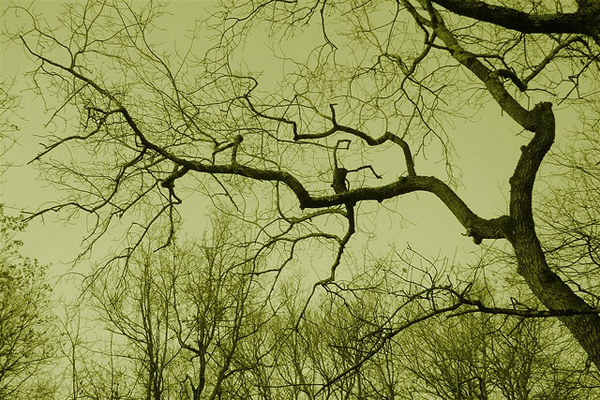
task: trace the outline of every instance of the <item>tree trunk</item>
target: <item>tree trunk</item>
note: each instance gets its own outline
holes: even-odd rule
[[[539,103],[531,112],[536,132],[530,143],[522,148],[522,153],[514,173],[510,180],[511,189],[510,204],[510,214],[512,229],[508,238],[514,249],[518,265],[518,271],[540,301],[550,310],[560,310],[573,311],[574,313],[591,311],[592,307],[580,297],[548,266],[545,255],[535,232],[532,208],[532,191],[537,171],[542,160],[550,148],[554,140],[555,130],[554,116],[550,103]],[[566,316],[559,318],[571,332],[587,353],[591,361],[600,369],[600,316],[596,313],[582,315]]]

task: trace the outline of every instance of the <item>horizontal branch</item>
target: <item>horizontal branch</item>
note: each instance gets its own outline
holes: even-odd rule
[[[540,318],[557,317],[572,316],[594,314],[600,314],[600,309],[579,310],[575,309],[538,310],[534,309],[521,309],[501,307],[490,307],[485,305],[479,300],[473,300],[461,298],[459,304],[474,306],[475,308],[465,310],[461,310],[451,314],[447,317],[453,317],[473,313],[477,313],[514,316],[525,318]]]
[[[324,196],[312,196],[300,181],[289,172],[278,170],[266,170],[237,164],[223,165],[204,164],[199,162],[186,161],[181,165],[194,171],[213,174],[227,174],[241,176],[260,181],[279,182],[285,184],[297,197],[301,209],[311,209],[324,208],[370,200],[381,202],[401,195],[420,191],[432,193],[442,201],[466,230],[468,236],[472,237],[476,243],[480,243],[482,239],[495,239],[506,238],[511,229],[508,217],[504,216],[489,220],[477,216],[466,204],[447,184],[433,176],[404,176],[389,184],[373,187],[363,187],[349,190],[341,193]]]
[[[384,134],[378,137],[374,137],[367,133],[355,128],[339,124],[336,117],[335,104],[330,104],[331,118],[332,127],[325,131],[313,133],[298,133],[298,125],[295,121],[282,117],[277,117],[266,114],[256,109],[250,100],[249,96],[244,97],[252,112],[261,117],[282,123],[292,127],[293,137],[293,141],[306,140],[313,140],[326,138],[340,132],[346,133],[361,139],[370,146],[377,146],[387,142],[391,142],[401,147],[406,162],[408,174],[412,176],[416,175],[413,158],[408,144],[404,139],[388,131]]]
[[[598,16],[593,13],[590,7],[581,8],[575,12],[569,13],[538,14],[520,11],[509,7],[494,5],[478,0],[432,0],[433,2],[456,14],[497,25],[509,29],[524,33],[580,33],[595,36],[597,29],[594,24],[598,22]]]

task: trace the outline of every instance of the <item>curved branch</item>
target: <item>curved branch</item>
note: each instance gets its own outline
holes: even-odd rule
[[[400,177],[395,181],[385,185],[374,187],[362,187],[327,196],[312,196],[300,181],[288,172],[279,170],[266,170],[240,165],[211,165],[188,161],[184,161],[182,165],[194,171],[213,174],[233,174],[261,181],[281,182],[293,191],[297,198],[301,209],[325,208],[352,203],[372,200],[380,202],[405,194],[420,191],[428,192],[437,196],[453,214],[467,231],[467,235],[473,237],[477,244],[483,239],[495,239],[506,238],[511,229],[507,215],[488,220],[477,216],[456,193],[446,184],[438,178],[431,176],[414,176]]]
[[[232,164],[219,165],[209,164],[198,161],[192,161],[179,156],[152,142],[146,137],[127,108],[110,92],[94,81],[71,68],[52,61],[35,52],[28,47],[28,51],[39,59],[71,74],[78,79],[87,83],[118,106],[116,112],[122,115],[144,149],[151,150],[181,167],[176,173],[165,180],[162,185],[172,186],[175,180],[189,171],[193,171],[214,174],[227,174],[241,176],[261,181],[281,182],[291,189],[297,198],[301,209],[312,208],[324,208],[347,204],[353,204],[359,201],[372,200],[380,201],[416,191],[425,191],[435,194],[448,208],[467,231],[467,235],[472,237],[478,245],[482,239],[492,239],[505,238],[509,229],[508,217],[504,217],[488,220],[482,218],[473,213],[457,194],[443,182],[435,177],[419,176],[415,173],[414,163],[408,144],[401,138],[389,132],[379,137],[375,138],[364,132],[347,126],[339,125],[335,118],[334,105],[331,105],[333,127],[325,133],[314,135],[300,135],[294,128],[294,139],[311,139],[327,136],[337,131],[346,132],[361,139],[372,147],[390,141],[398,145],[402,148],[407,166],[408,176],[402,177],[391,183],[383,186],[358,188],[333,195],[313,197],[302,183],[288,171],[261,169],[238,164],[233,154]],[[288,124],[295,128],[296,124],[292,121],[277,117],[272,117],[255,110],[246,96],[246,99],[253,111],[260,116]],[[485,74],[490,73],[488,69],[476,59]],[[502,91],[506,92],[496,77],[493,81],[500,87]],[[442,33],[447,32],[453,40],[452,35],[440,23]],[[528,112],[517,104],[523,112],[529,117]],[[233,147],[241,142],[240,137]],[[26,46],[25,40],[21,38]]]
[[[538,103],[530,112],[522,106],[506,90],[498,78],[498,73],[489,69],[471,53],[463,49],[454,35],[448,30],[439,14],[434,10],[429,10],[431,17],[431,25],[448,48],[454,58],[467,68],[485,84],[487,89],[503,110],[525,129],[536,133],[529,144],[522,147],[522,153],[510,182],[511,189],[510,202],[510,215],[507,219],[505,234],[513,246],[518,264],[518,271],[523,277],[536,297],[550,310],[574,310],[585,313],[591,310],[591,306],[575,293],[548,265],[542,248],[536,233],[532,209],[532,195],[533,187],[540,164],[552,145],[555,135],[555,122],[551,103]],[[561,320],[585,350],[594,364],[600,368],[600,349],[597,344],[600,340],[600,316],[593,314],[575,316],[562,316]],[[414,18],[423,18],[417,14],[413,11]],[[468,4],[481,3],[468,0]]]
[[[514,230],[508,237],[514,249],[518,265],[518,272],[522,275],[532,291],[549,310],[573,310],[586,314],[594,309],[580,297],[549,267],[543,250],[536,234],[532,210],[532,193],[536,174],[544,157],[551,147],[555,137],[555,122],[551,103],[540,103],[531,112],[535,120],[536,133],[528,145],[522,147],[522,153],[514,173],[510,180],[511,189],[510,204],[510,217],[513,222],[512,226]],[[560,318],[586,351],[594,364],[600,367],[600,349],[597,345],[600,341],[600,317],[596,314],[574,316],[565,316]]]
[[[432,25],[437,35],[444,43],[452,55],[457,61],[468,69],[480,80],[484,83],[488,91],[504,111],[508,114],[520,125],[527,130],[534,131],[535,128],[532,123],[532,119],[530,113],[509,94],[500,80],[497,72],[487,67],[473,54],[464,49],[456,38],[445,25],[441,16],[432,9]],[[418,15],[415,10],[410,10],[415,18],[422,19],[422,16]]]

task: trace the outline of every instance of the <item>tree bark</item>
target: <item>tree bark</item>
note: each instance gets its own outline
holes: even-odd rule
[[[598,12],[600,8],[600,2],[596,0],[578,1],[578,10],[572,13],[553,13],[539,14],[520,11],[509,7],[489,4],[484,1],[476,0],[431,0],[435,3],[458,15],[468,17],[480,21],[488,22],[509,29],[524,33],[539,33],[544,34],[559,33],[582,34],[588,35],[596,39],[599,31],[598,23],[600,16]]]

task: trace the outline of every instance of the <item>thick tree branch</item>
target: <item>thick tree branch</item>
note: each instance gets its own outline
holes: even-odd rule
[[[600,317],[596,314],[585,314],[593,309],[567,285],[548,265],[543,250],[536,234],[532,209],[532,197],[533,187],[540,164],[552,145],[555,134],[555,122],[551,103],[539,103],[530,112],[521,106],[506,90],[498,78],[498,73],[489,69],[471,53],[463,49],[456,38],[446,27],[441,16],[433,8],[429,7],[430,19],[429,24],[445,44],[455,59],[468,69],[485,84],[488,90],[504,111],[525,129],[536,133],[529,144],[522,147],[522,154],[511,179],[510,214],[505,233],[514,248],[519,272],[537,297],[549,310],[574,310],[586,315],[559,317],[586,351],[594,364],[600,369],[600,347],[596,344],[600,343]],[[416,19],[424,20],[414,9],[411,11]],[[471,4],[479,2],[467,1]]]
[[[499,78],[498,72],[487,67],[473,54],[465,50],[460,44],[456,38],[448,29],[445,25],[440,15],[432,9],[432,20],[431,24],[437,35],[444,43],[452,55],[457,61],[468,69],[479,79],[483,82],[491,95],[505,112],[524,128],[531,131],[534,129],[529,112],[512,97],[504,87]],[[412,11],[414,18],[423,19],[414,9]]]
[[[493,5],[477,0],[431,0],[437,4],[456,14],[491,23],[509,29],[525,33],[575,33],[586,34],[593,37],[598,36],[598,25],[599,17],[597,13],[599,7],[598,2],[581,2],[578,10],[573,13],[538,14],[519,11],[509,7]]]
[[[510,229],[508,217],[504,216],[494,219],[486,220],[476,215],[452,189],[442,181],[435,177],[429,176],[411,176],[401,177],[389,184],[375,187],[363,187],[327,196],[312,196],[300,181],[288,172],[279,170],[266,170],[240,165],[212,165],[189,161],[184,161],[181,165],[194,171],[213,174],[233,174],[261,181],[280,182],[284,184],[293,191],[297,198],[301,209],[307,209],[324,208],[362,201],[374,200],[379,202],[413,192],[422,191],[434,194],[443,202],[467,231],[467,235],[473,237],[476,242],[480,243],[482,239],[494,239],[505,238]]]
[[[189,171],[194,171],[212,174],[226,174],[242,176],[260,181],[281,182],[291,189],[299,200],[300,209],[322,208],[368,200],[375,200],[379,202],[405,194],[418,191],[430,192],[440,198],[466,230],[467,234],[478,244],[484,239],[492,239],[505,238],[509,228],[508,218],[504,217],[488,220],[482,218],[473,213],[457,194],[442,181],[434,177],[416,175],[412,158],[408,145],[404,140],[389,132],[376,139],[363,132],[347,127],[339,130],[355,135],[373,146],[383,143],[389,140],[399,145],[403,150],[408,171],[408,177],[401,177],[394,182],[383,186],[358,188],[333,195],[313,197],[298,179],[286,171],[261,169],[238,164],[234,159],[232,164],[217,165],[194,161],[176,155],[149,140],[143,133],[127,109],[121,106],[118,110],[141,143],[144,149],[151,150],[182,167],[178,172],[166,178],[162,185],[173,191],[174,181]],[[109,92],[88,78],[60,64],[51,64],[65,70],[91,85],[100,93],[120,105],[119,101]],[[234,144],[239,145],[240,139]]]
[[[458,311],[448,316],[449,317],[453,317],[468,314],[477,313],[499,315],[506,315],[524,318],[547,318],[554,317],[575,316],[593,314],[600,314],[600,309],[580,310],[547,310],[525,309],[520,309],[500,307],[493,307],[487,306],[478,300],[460,299],[461,304],[473,306],[474,308]]]

